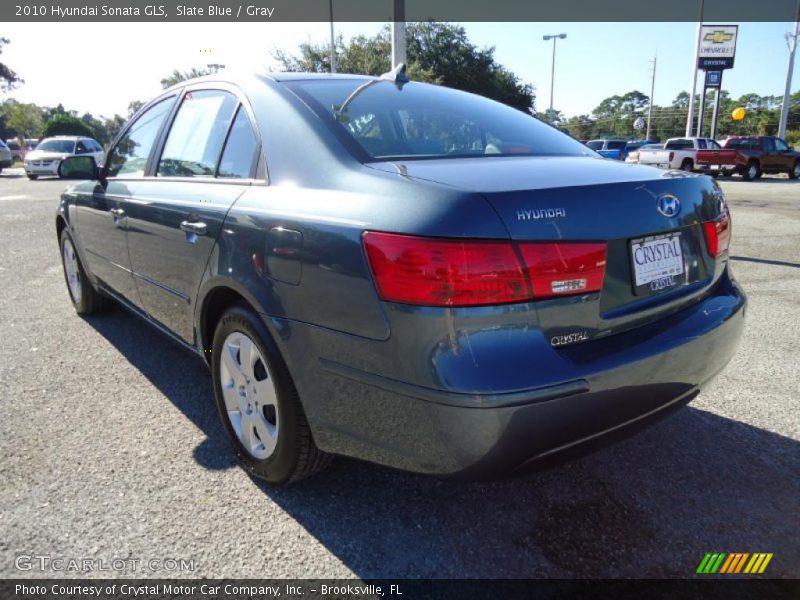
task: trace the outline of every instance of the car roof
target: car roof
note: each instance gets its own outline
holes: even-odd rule
[[[376,79],[377,77],[368,75],[358,74],[336,73],[320,73],[298,72],[266,72],[263,76],[276,82],[289,81],[318,80],[348,80],[357,79],[361,80]]]

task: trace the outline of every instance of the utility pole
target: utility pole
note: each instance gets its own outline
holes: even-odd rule
[[[336,73],[337,71],[336,53],[335,42],[334,27],[333,4],[333,0],[329,0],[330,20],[330,52],[331,56],[330,60],[331,68],[331,73]]]
[[[795,54],[798,40],[798,35],[800,28],[800,0],[798,0],[798,4],[795,22],[794,33],[786,38],[789,45],[790,52],[784,93],[780,117],[778,135],[781,139],[785,138],[788,118],[788,111],[791,98],[790,97]]]
[[[690,138],[692,134],[694,111],[694,102],[698,71],[697,64],[697,59],[700,47],[704,5],[704,0],[700,0],[700,10],[699,19],[697,27],[696,45],[692,61],[692,69],[691,88],[690,92],[686,127],[685,136]]]
[[[391,68],[394,69],[398,64],[407,62],[406,57],[405,24],[405,19],[404,0],[393,0],[393,19],[391,33],[392,52],[391,61]]]
[[[656,74],[657,58],[657,53],[654,57],[653,61],[649,61],[652,63],[652,70],[651,83],[649,105],[648,113],[647,128],[646,139],[651,141],[652,124],[652,116],[654,97],[654,86]]]
[[[553,40],[553,50],[552,55],[551,76],[550,111],[550,118],[552,118],[554,107],[554,79],[555,67],[556,45],[557,39],[564,39],[567,37],[566,33],[559,33],[561,34],[547,35],[542,36],[544,41]]]

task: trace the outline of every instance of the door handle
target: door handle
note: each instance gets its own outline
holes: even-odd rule
[[[116,218],[120,218],[124,216],[125,216],[125,212],[123,209],[119,208],[114,208],[109,210],[110,213]]]
[[[203,222],[197,221],[182,221],[180,224],[180,229],[185,232],[189,233],[193,233],[197,235],[205,235],[207,231],[207,224]]]

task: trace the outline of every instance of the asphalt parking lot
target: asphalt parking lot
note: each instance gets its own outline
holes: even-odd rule
[[[194,569],[178,572],[144,568],[95,573],[99,576],[286,577],[426,578],[431,577],[691,577],[706,552],[774,552],[766,575],[800,578],[800,382],[800,182],[768,177],[749,184],[738,179],[722,181],[733,213],[733,270],[750,297],[745,335],[739,352],[721,376],[688,407],[634,437],[576,461],[519,479],[486,483],[453,482],[407,474],[343,458],[321,476],[278,491],[249,479],[234,463],[215,410],[209,372],[200,361],[121,309],[84,320],[73,312],[63,280],[54,226],[54,212],[63,181],[28,181],[19,170],[0,173],[0,513],[0,577],[54,576],[53,571],[19,571],[15,565],[20,555],[99,559],[192,560]]]

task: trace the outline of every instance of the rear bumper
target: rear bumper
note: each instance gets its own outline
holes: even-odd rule
[[[318,446],[326,450],[420,473],[474,477],[498,476],[602,440],[659,417],[694,398],[702,387],[725,366],[735,352],[743,327],[746,297],[727,275],[718,282],[713,294],[687,309],[652,324],[603,339],[554,350],[542,337],[541,362],[536,355],[529,358],[531,388],[499,393],[467,393],[423,387],[391,379],[326,358],[309,360],[307,355],[304,369],[314,371],[310,385],[307,373],[295,375]],[[561,368],[548,368],[546,353],[557,355]],[[486,372],[495,388],[498,384],[496,373]]]

